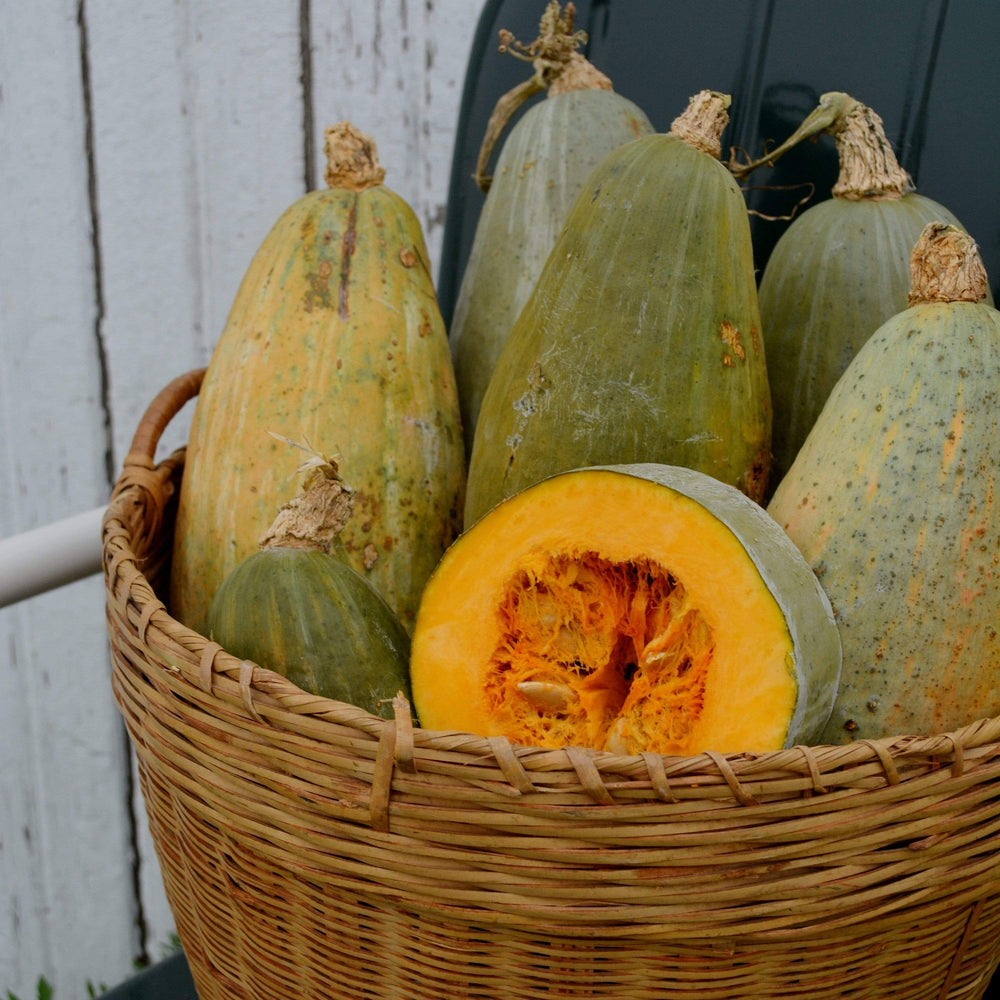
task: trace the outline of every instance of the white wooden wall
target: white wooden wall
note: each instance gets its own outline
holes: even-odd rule
[[[409,200],[423,223],[431,253],[438,261],[454,129],[468,52],[481,4],[474,0],[34,0],[0,4],[0,538],[104,504],[143,408],[169,378],[206,362],[249,258],[279,213],[319,177],[322,129],[347,118],[376,138],[389,185]],[[37,977],[45,975],[59,1000],[87,996],[87,983],[113,985],[132,974],[135,959],[160,959],[173,927],[133,786],[126,737],[110,694],[102,583],[96,576],[0,611],[0,995],[34,999]],[[164,436],[163,453],[184,441],[187,413]]]

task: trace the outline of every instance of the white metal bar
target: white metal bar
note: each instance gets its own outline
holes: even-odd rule
[[[99,572],[102,568],[101,522],[106,508],[100,507],[0,540],[0,608]]]

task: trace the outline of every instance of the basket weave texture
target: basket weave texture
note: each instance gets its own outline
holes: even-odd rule
[[[977,721],[957,732],[752,755],[621,756],[575,748],[545,751],[463,733],[427,731],[412,725],[408,704],[397,700],[394,722],[302,692],[278,674],[237,658],[174,619],[164,605],[176,494],[183,467],[183,448],[158,463],[153,457],[163,429],[200,387],[201,371],[175,378],[154,400],[139,427],[104,520],[104,556],[113,689],[136,753],[143,796],[167,894],[201,1000],[324,998],[396,1000],[522,1000],[605,997],[620,1000],[842,1000],[976,1000],[984,995],[1000,954],[1000,718]]]

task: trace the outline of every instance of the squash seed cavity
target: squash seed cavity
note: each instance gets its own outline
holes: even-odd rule
[[[504,720],[504,730],[513,740],[537,746],[587,745],[626,755],[644,750],[674,754],[689,753],[692,732],[700,716],[714,647],[714,634],[699,609],[691,604],[680,581],[651,559],[616,563],[589,552],[581,554],[556,553],[546,555],[540,567],[519,570],[506,586],[497,608],[499,639],[487,669],[484,690],[494,718]]]

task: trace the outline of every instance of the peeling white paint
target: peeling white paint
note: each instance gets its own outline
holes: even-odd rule
[[[142,0],[41,0],[0,6],[0,267],[0,539],[103,505],[145,406],[170,378],[206,362],[250,257],[282,210],[306,190],[306,176],[322,177],[322,131],[335,121],[350,119],[375,137],[390,186],[410,202],[424,227],[434,272],[439,255],[453,138],[467,57],[481,4],[460,0],[310,0],[308,91],[304,92],[299,0]],[[94,577],[0,610],[0,994],[33,997],[42,974],[60,997],[85,996],[87,982],[112,985],[130,976],[137,956],[159,959],[172,928],[140,803],[129,802],[130,768],[121,720],[111,698],[101,580]],[[185,441],[190,405],[160,442],[161,456]],[[128,814],[134,806],[140,825],[133,833]],[[133,884],[133,843],[140,863]]]

